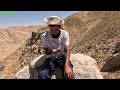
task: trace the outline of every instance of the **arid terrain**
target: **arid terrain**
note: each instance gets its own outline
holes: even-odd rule
[[[81,11],[73,14],[64,19],[65,21],[63,28],[64,29],[68,31],[70,35],[70,43],[71,53],[82,53],[90,56],[96,60],[100,70],[113,54],[118,53],[116,45],[120,42],[120,12],[118,11]],[[0,66],[1,64],[0,73],[0,78],[5,79],[13,78],[17,71],[18,71],[22,68],[27,65],[36,57],[43,53],[40,46],[40,33],[48,28],[46,27],[48,26],[42,27],[41,28],[38,26],[34,27],[30,26],[32,27],[10,27],[4,30],[0,30]],[[120,77],[120,71],[118,67],[115,68],[117,69],[112,69],[111,71],[101,72],[103,75],[105,80],[106,79],[119,79]]]
[[[9,27],[5,29],[5,28],[0,30],[0,49],[1,47],[0,52],[0,60],[6,58],[8,56],[17,49],[23,44],[25,43],[26,39],[30,37],[32,32],[33,31],[39,28],[39,26],[32,26],[32,25],[27,27],[23,26],[17,26]]]

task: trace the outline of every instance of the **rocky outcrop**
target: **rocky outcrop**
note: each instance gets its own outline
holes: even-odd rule
[[[74,75],[74,79],[103,79],[103,78],[102,74],[101,74],[96,62],[94,59],[88,56],[78,53],[76,54],[71,54],[70,60],[71,58],[71,62],[73,65]],[[40,55],[40,56],[36,58],[31,62],[29,66],[25,66],[24,68],[17,72],[16,77],[15,75],[16,79],[38,79],[38,76],[39,70],[41,67],[41,66],[47,57],[46,55]],[[52,79],[60,79],[62,78],[60,69],[58,67],[53,74],[52,77]]]
[[[105,72],[106,71],[111,71],[112,69],[116,69],[115,68],[120,66],[120,53],[117,53],[113,55],[105,64],[102,68],[101,71]]]
[[[32,32],[32,34],[30,38],[26,40],[26,42],[23,48],[22,47],[20,58],[19,57],[21,64],[21,66],[24,66],[35,58],[42,54],[41,43],[40,39],[41,37],[41,33]]]
[[[106,71],[114,71],[118,69],[120,69],[119,65],[120,67],[120,41],[118,41],[115,48],[116,48],[114,53],[106,62],[101,69],[101,71],[105,72]]]

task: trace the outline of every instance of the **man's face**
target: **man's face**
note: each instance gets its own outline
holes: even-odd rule
[[[57,36],[59,33],[61,26],[59,25],[49,25],[50,31],[52,35]]]

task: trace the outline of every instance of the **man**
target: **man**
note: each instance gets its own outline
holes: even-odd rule
[[[59,66],[63,73],[63,76],[67,78],[68,79],[73,79],[73,71],[72,67],[73,67],[70,61],[70,52],[69,37],[69,33],[66,31],[61,29],[61,27],[64,23],[64,21],[57,16],[52,16],[44,18],[44,20],[47,24],[49,28],[49,30],[44,32],[42,35],[41,42],[41,47],[44,49],[45,53],[48,57],[48,59],[46,59],[43,65],[39,74],[39,78],[42,79],[50,79],[51,77],[51,75],[56,68],[58,66]]]

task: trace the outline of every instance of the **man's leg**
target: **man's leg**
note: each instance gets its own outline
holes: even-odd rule
[[[50,68],[49,61],[50,63],[50,58],[48,59],[46,59],[40,71],[39,72],[39,76],[38,74],[39,79],[50,79]]]
[[[67,75],[65,73],[64,75],[64,70],[65,60],[65,56],[61,56],[60,60],[58,60],[58,64],[62,72],[63,78],[64,79],[68,79]],[[71,62],[70,63],[70,67],[73,71],[73,66]]]
[[[42,79],[51,79],[51,75],[54,71],[56,68],[56,60],[53,58],[50,58],[46,59],[43,65],[39,74],[39,78]]]

